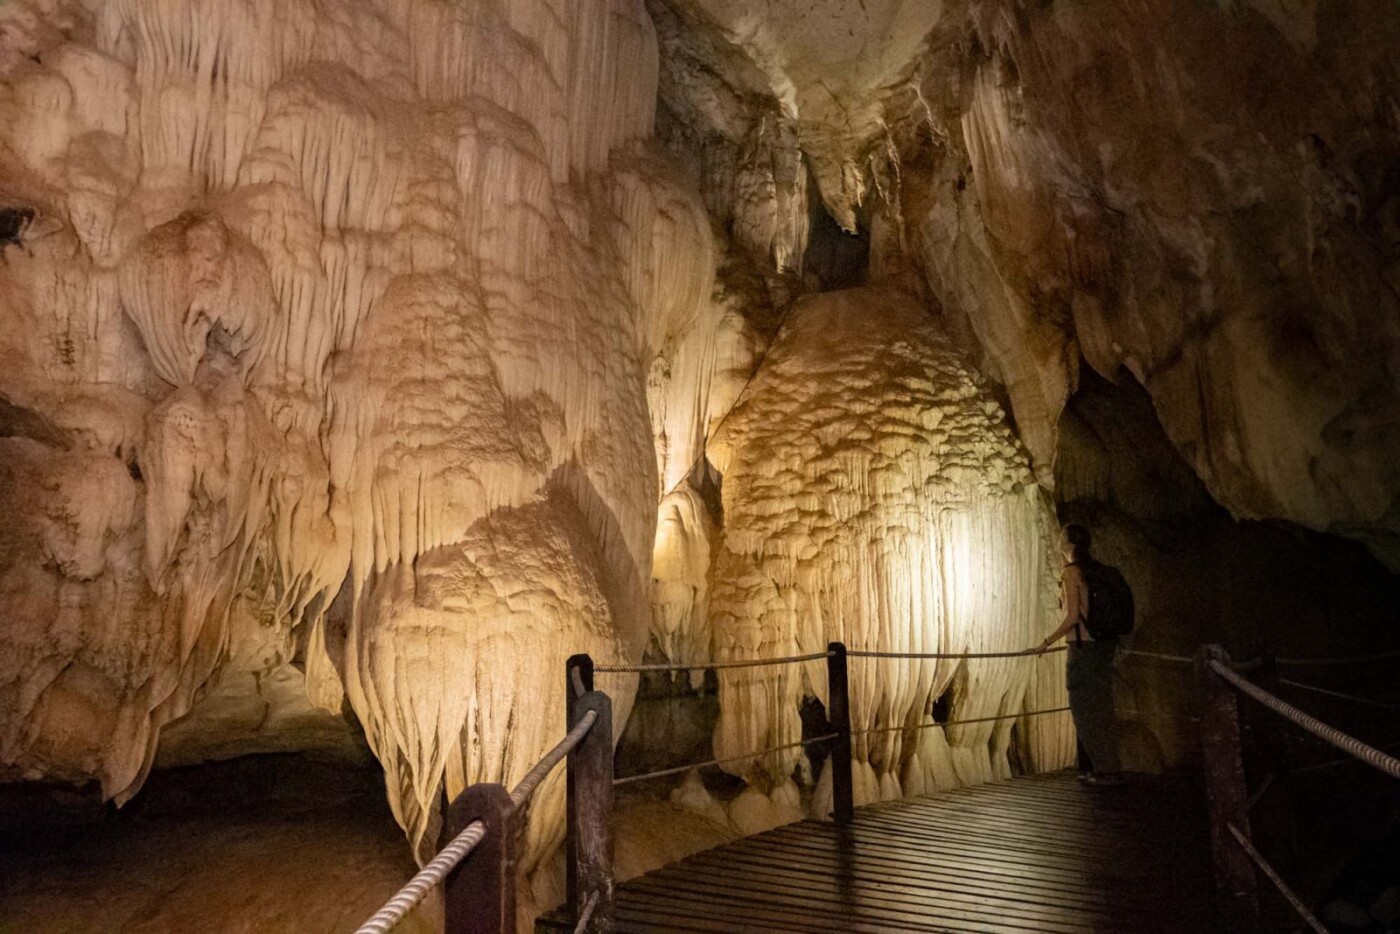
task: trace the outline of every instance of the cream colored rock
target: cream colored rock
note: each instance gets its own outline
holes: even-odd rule
[[[688,475],[704,437],[717,317],[710,304],[716,252],[701,201],[649,143],[656,97],[656,38],[637,0],[578,3],[511,0],[456,7],[422,0],[229,3],[20,0],[0,8],[0,204],[34,211],[34,221],[0,267],[0,394],[40,438],[8,438],[0,599],[0,764],[6,777],[97,779],[121,801],[139,789],[166,726],[207,695],[168,760],[289,745],[315,715],[266,692],[304,665],[309,698],[336,717],[348,699],[386,771],[391,802],[421,857],[434,845],[438,802],[472,780],[514,781],[563,732],[561,697],[541,690],[572,652],[638,658],[651,629],[648,596],[660,493]],[[560,797],[552,783],[537,801],[528,869],[557,836]],[[247,722],[264,701],[287,725],[281,740]]]
[[[0,778],[96,780],[119,802],[137,792],[169,728],[168,762],[330,741],[348,703],[386,773],[389,798],[419,858],[433,848],[441,798],[476,780],[514,782],[563,730],[559,667],[574,652],[634,662],[647,650],[688,663],[819,651],[834,638],[863,650],[1000,651],[1033,645],[1054,622],[1053,520],[1040,487],[1053,481],[1059,417],[1084,361],[1104,374],[1136,373],[1177,449],[1230,511],[1350,534],[1400,562],[1398,219],[1388,170],[1400,152],[1392,117],[1400,12],[1378,3],[1335,18],[1308,0],[1205,5],[1186,17],[1171,3],[1013,3],[1009,0],[662,0],[492,0],[458,5],[431,0],[9,0],[0,9],[0,205],[32,212],[0,270]],[[852,659],[857,799],[870,802],[1005,776],[1014,760],[1036,769],[1069,761],[1068,718],[1019,715],[1063,703],[1061,659],[950,662]],[[734,834],[829,808],[831,776],[791,749],[734,764],[751,786],[723,805],[690,784],[636,822],[687,814],[686,842],[668,848],[639,829],[633,867]],[[738,756],[800,739],[799,702],[825,694],[824,663],[723,672],[715,756]],[[870,288],[791,301],[820,276],[810,177],[835,220],[871,236]],[[532,807],[524,868],[544,866],[559,835],[561,789],[555,776]],[[1009,718],[941,729],[932,719],[939,698],[953,719]],[[620,730],[633,681],[613,681]],[[304,671],[307,706],[286,696]]]
[[[717,658],[748,659],[819,652],[836,640],[855,650],[923,652],[1015,651],[1032,644],[1053,625],[1055,576],[1047,561],[1051,517],[1004,416],[946,342],[928,312],[899,292],[867,288],[806,298],[794,309],[748,392],[725,425],[711,452],[724,474],[724,540],[715,557],[710,609]],[[1027,692],[1036,663],[1023,659],[950,661],[855,659],[850,660],[852,727],[859,732],[854,755],[869,775],[860,796],[871,801],[900,795],[900,776],[923,788],[951,769],[962,784],[1005,776],[1013,720],[949,728],[949,763],[908,728],[923,723],[933,701],[947,693],[953,721],[1016,713],[1057,692]],[[797,704],[805,693],[826,698],[825,662],[720,671],[721,717],[714,740],[720,758],[795,743],[801,738]],[[1067,760],[1070,736],[1065,724],[1032,721],[1023,722],[1038,767],[1055,767]],[[804,754],[789,750],[738,762],[732,768],[762,790],[781,785]]]
[[[738,0],[679,0],[676,4],[701,21],[697,28],[711,28],[744,54],[750,68],[760,73],[784,116],[797,124],[805,153],[828,209],[847,230],[856,229],[855,209],[865,198],[867,181],[861,164],[865,147],[883,131],[882,105],[889,92],[911,74],[927,35],[943,13],[942,0],[786,0],[758,5]]]

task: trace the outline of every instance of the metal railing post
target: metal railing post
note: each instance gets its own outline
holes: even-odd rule
[[[455,868],[444,880],[445,934],[513,934],[516,928],[515,905],[516,856],[512,800],[504,785],[483,783],[470,786],[449,806],[439,840],[439,848],[446,845],[473,821],[481,820],[486,826],[485,836],[466,860]]]
[[[578,697],[594,689],[594,662],[589,654],[575,654],[566,660],[565,682],[566,710],[569,724],[573,723],[573,707]]]
[[[579,700],[594,688],[595,663],[589,654],[581,653],[570,656],[567,660],[565,672],[566,730],[577,722]],[[575,910],[574,896],[577,890],[576,863],[574,857],[574,829],[573,816],[576,810],[577,776],[574,759],[571,755],[566,761],[566,805],[567,809],[566,828],[566,878],[567,906],[570,911]]]
[[[851,729],[850,725],[847,650],[842,642],[833,642],[828,644],[828,720],[837,735],[831,744],[830,765],[832,772],[833,816],[838,825],[851,821],[854,812],[853,795]]]
[[[566,843],[567,903],[575,926],[586,913],[589,919],[582,929],[588,932],[611,932],[614,928],[614,884],[611,824],[614,770],[611,701],[605,693],[591,690],[579,697],[574,697],[568,726],[571,731],[588,711],[596,711],[597,719],[582,740],[569,752],[567,760],[567,818]]]
[[[1219,930],[1249,932],[1258,930],[1259,918],[1255,871],[1248,855],[1227,828],[1233,824],[1247,839],[1250,834],[1248,793],[1242,757],[1238,705],[1234,690],[1210,669],[1209,662],[1215,660],[1228,666],[1230,658],[1219,645],[1203,645],[1197,654],[1196,669],[1200,705],[1202,758],[1215,885]]]

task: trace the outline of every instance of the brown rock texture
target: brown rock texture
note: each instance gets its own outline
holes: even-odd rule
[[[888,162],[899,243],[947,310],[965,317],[987,357],[987,369],[1006,385],[1021,432],[1047,483],[1057,415],[1075,383],[1079,358],[1112,379],[1124,365],[1148,391],[1167,434],[1214,498],[1240,518],[1279,518],[1359,538],[1394,568],[1400,561],[1400,247],[1400,125],[1396,125],[1400,75],[1392,51],[1400,40],[1400,11],[1394,4],[1109,2],[949,5],[893,124],[895,154]]]

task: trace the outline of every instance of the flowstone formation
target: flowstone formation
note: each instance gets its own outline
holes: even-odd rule
[[[390,803],[420,859],[435,848],[440,801],[476,781],[515,782],[563,730],[562,663],[569,654],[696,663],[821,651],[832,639],[868,651],[1003,652],[1034,645],[1053,624],[1055,430],[1081,364],[1138,375],[1176,448],[1226,508],[1350,533],[1387,556],[1397,530],[1395,220],[1395,66],[1379,53],[1400,35],[1393,5],[1341,13],[1325,4],[1047,3],[887,0],[481,0],[13,0],[0,6],[0,619],[0,780],[94,781],[120,803],[137,793],[154,762],[313,747],[355,757],[360,732],[385,772]],[[1064,764],[1072,749],[1067,716],[1022,716],[1064,702],[1062,658],[958,661],[851,659],[857,796],[868,801]],[[827,681],[821,664],[720,672],[716,758],[796,742]],[[750,785],[723,813],[736,832],[829,806],[829,782],[798,749],[730,764]],[[558,842],[563,790],[557,773],[533,802],[525,871]],[[609,681],[621,730],[635,682]],[[680,796],[719,812],[695,779]],[[1204,54],[1221,34],[1233,55]]]
[[[724,475],[725,528],[714,566],[710,611],[716,658],[742,660],[822,652],[834,640],[853,650],[932,653],[1013,653],[1033,644],[1055,624],[1055,573],[1048,566],[1055,520],[1002,413],[920,303],[889,289],[857,289],[804,298],[794,306],[755,380],[718,434],[711,453]],[[854,751],[858,803],[1008,776],[1008,749],[1015,735],[1020,760],[1031,770],[1058,767],[1070,759],[1073,734],[1065,714],[934,728],[933,707],[941,698],[944,721],[983,719],[1063,705],[1063,664],[1056,658],[929,660],[850,658],[851,719]],[[728,757],[802,740],[799,704],[805,694],[826,701],[826,663],[721,670],[716,755]],[[796,800],[792,770],[807,759],[800,748],[726,765],[776,802]],[[829,808],[829,775],[823,774],[814,811]]]
[[[869,234],[871,279],[901,281],[944,309],[979,353],[978,368],[1002,388],[1041,485],[1053,486],[1057,421],[1084,362],[1110,380],[1124,367],[1146,388],[1169,438],[1215,499],[1236,518],[1279,519],[1360,540],[1395,570],[1400,564],[1400,203],[1394,167],[1400,160],[1399,6],[1389,3],[1176,0],[851,2],[741,4],[724,0],[652,0],[664,49],[686,48],[663,64],[662,102],[686,125],[676,136],[712,170],[755,147],[756,125],[777,162],[806,161],[819,199],[846,228]],[[833,39],[818,51],[807,40],[826,24]]]
[[[516,782],[563,728],[562,695],[541,689],[573,651],[636,658],[649,631],[648,586],[660,483],[686,471],[701,439],[713,329],[708,302],[715,265],[709,223],[698,198],[648,144],[656,95],[656,44],[651,22],[637,2],[443,4],[426,0],[217,4],[21,1],[0,8],[0,200],[14,229],[0,272],[4,325],[0,332],[0,494],[8,518],[0,539],[0,774],[9,779],[96,780],[120,802],[140,789],[165,727],[226,679],[272,682],[302,670],[312,699],[337,716],[347,701],[387,774],[389,797],[420,858],[435,847],[437,803],[472,780]],[[561,799],[556,782],[536,800],[535,854],[555,831]]]

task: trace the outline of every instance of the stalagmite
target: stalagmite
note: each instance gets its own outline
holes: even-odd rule
[[[1047,563],[1053,521],[1000,411],[918,303],[894,291],[864,288],[803,299],[792,311],[747,394],[725,424],[713,450],[724,476],[725,535],[716,557],[710,608],[717,658],[746,659],[820,652],[831,640],[854,650],[939,653],[1016,651],[1034,644],[1053,624],[1054,571]],[[1016,659],[952,661],[851,658],[852,729],[872,732],[854,743],[859,799],[898,797],[906,786],[920,791],[1008,775],[1007,753],[1015,723],[1037,767],[1054,767],[1066,761],[1070,736],[1064,716],[963,726],[921,731],[937,698],[948,697],[949,720],[977,719],[1060,705],[1051,662]],[[721,671],[721,720],[715,735],[716,754],[726,757],[801,740],[798,706],[804,693],[826,699],[825,663]],[[738,763],[733,771],[780,798],[803,752],[792,750]]]

